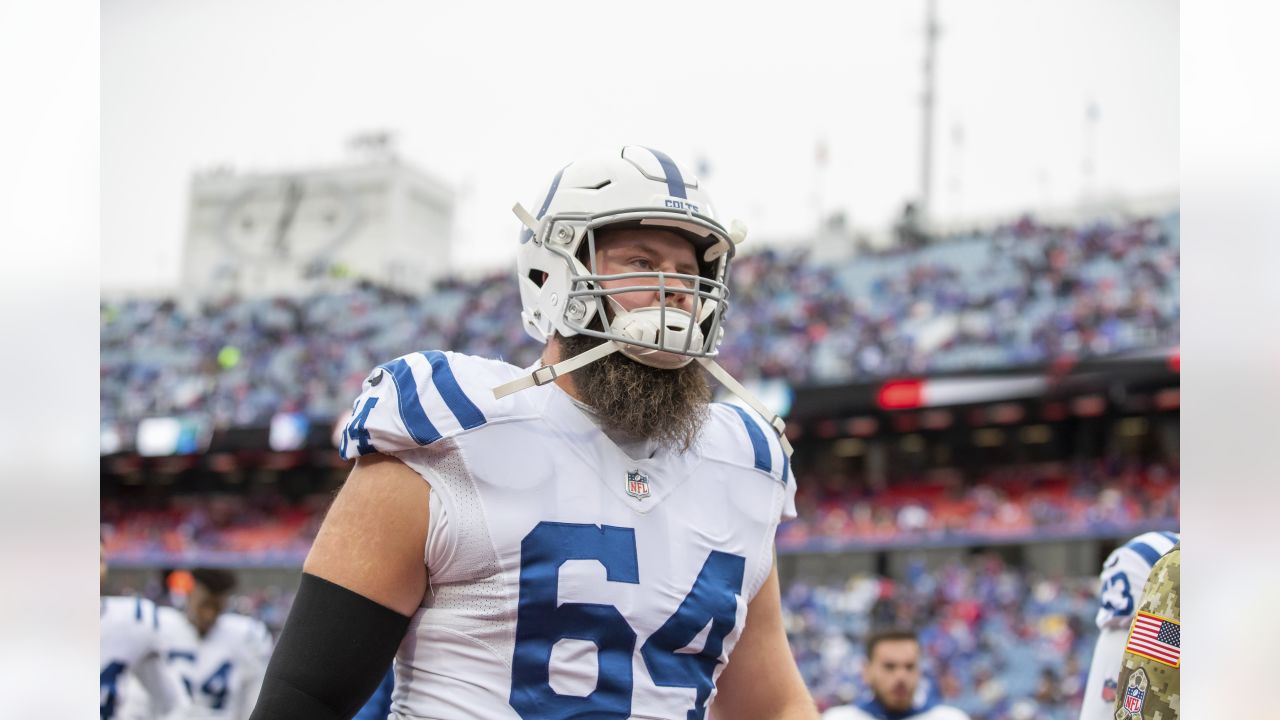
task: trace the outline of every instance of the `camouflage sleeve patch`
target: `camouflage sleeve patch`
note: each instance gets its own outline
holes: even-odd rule
[[[1139,608],[1132,622],[1117,684],[1118,690],[1114,718],[1118,720],[1179,720],[1180,706],[1180,622],[1179,605],[1180,583],[1180,547],[1175,547],[1155,564],[1144,588]]]

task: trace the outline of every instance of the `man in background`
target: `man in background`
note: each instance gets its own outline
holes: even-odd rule
[[[832,708],[823,713],[822,720],[969,720],[968,715],[958,709],[940,704],[923,692],[920,644],[914,631],[894,629],[874,633],[867,639],[863,678],[872,695],[869,699],[848,706]]]
[[[234,575],[226,569],[198,568],[191,571],[193,586],[184,611],[190,634],[185,638],[195,649],[186,678],[192,693],[194,707],[191,717],[222,720],[243,720],[248,717],[256,701],[273,644],[269,629],[262,622],[248,616],[226,611],[227,602],[237,583]]]
[[[244,720],[248,717],[256,701],[273,644],[269,629],[259,620],[225,610],[237,583],[235,575],[226,569],[198,568],[190,571],[190,591],[183,608],[163,607],[158,608],[157,626],[167,664],[181,679],[191,697],[192,707],[181,717],[205,720]],[[145,720],[161,717],[153,703],[135,703],[131,700],[122,713],[122,720]]]

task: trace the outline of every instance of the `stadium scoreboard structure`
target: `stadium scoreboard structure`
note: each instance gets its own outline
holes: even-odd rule
[[[296,297],[348,280],[362,280],[407,293],[421,293],[450,272],[451,229],[454,212],[454,194],[450,186],[390,156],[332,168],[245,174],[221,170],[192,177],[188,205],[188,223],[183,255],[182,292],[196,299],[228,297]]]

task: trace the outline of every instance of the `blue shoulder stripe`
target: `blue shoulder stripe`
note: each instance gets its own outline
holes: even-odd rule
[[[1176,533],[1169,531],[1160,531],[1159,534],[1167,539],[1176,546],[1180,544],[1180,536]]]
[[[135,620],[140,622],[143,618],[142,605],[142,599],[140,595],[135,598]]]
[[[725,403],[738,414],[744,425],[752,445],[754,454],[754,467],[770,474],[772,470],[771,452],[766,439],[758,424],[753,420],[743,408],[733,404]]]
[[[399,410],[402,419],[410,436],[420,445],[426,445],[440,439],[442,435],[431,422],[424,411],[418,395],[417,384],[410,367],[405,359],[401,358],[390,363],[380,366],[391,375],[397,390]]]
[[[472,429],[487,423],[486,418],[476,405],[470,401],[459,385],[444,354],[438,351],[425,351],[421,353],[427,358],[432,368],[432,380],[450,410],[464,429]]]
[[[784,449],[782,449],[783,466],[782,481],[784,488],[787,484],[789,479],[789,457]]]
[[[1142,542],[1129,542],[1126,546],[1141,556],[1148,565],[1154,566],[1161,556],[1159,552],[1149,545]]]

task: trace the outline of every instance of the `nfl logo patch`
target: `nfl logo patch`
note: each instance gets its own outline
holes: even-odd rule
[[[1126,690],[1124,705],[1125,710],[1132,715],[1136,715],[1141,711],[1146,691],[1138,687],[1129,686]]]
[[[1149,680],[1145,671],[1142,667],[1138,667],[1129,677],[1126,684],[1123,701],[1121,708],[1116,710],[1115,715],[1116,720],[1132,720],[1136,718],[1141,718],[1141,713],[1144,703],[1146,693],[1149,687]]]
[[[641,500],[650,496],[650,489],[647,476],[639,471],[628,471],[627,476],[627,494]]]

